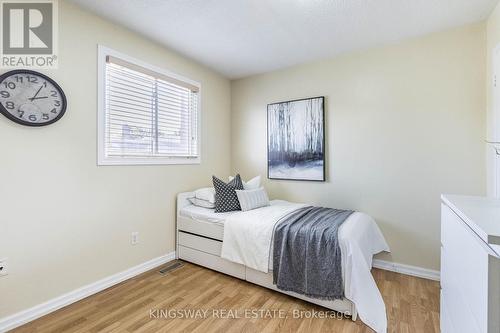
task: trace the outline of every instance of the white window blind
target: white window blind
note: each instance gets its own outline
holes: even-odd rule
[[[137,65],[112,56],[107,56],[105,66],[105,90],[104,107],[105,111],[104,140],[104,152],[106,158],[148,158],[152,159],[163,158],[195,158],[199,157],[198,146],[198,100],[199,88],[189,83]]]

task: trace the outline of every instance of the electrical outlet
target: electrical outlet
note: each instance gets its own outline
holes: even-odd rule
[[[132,232],[131,235],[131,245],[135,245],[139,243],[139,233],[137,232]]]
[[[8,271],[7,258],[3,258],[5,259],[0,259],[0,277],[8,275]]]

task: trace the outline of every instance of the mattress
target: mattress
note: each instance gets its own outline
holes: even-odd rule
[[[184,207],[180,209],[179,214],[184,217],[189,218],[195,221],[202,222],[206,222],[223,225],[227,217],[233,214],[239,213],[239,211],[235,211],[222,213],[216,213],[215,209],[211,209],[197,206],[191,204]],[[285,201],[283,200],[272,200],[269,205],[275,205]]]
[[[195,221],[202,222],[207,222],[212,223],[219,224],[223,225],[225,220],[228,216],[237,212],[216,213],[215,209],[211,209],[197,206],[193,205],[189,205],[182,208],[179,212],[181,216],[189,218]]]

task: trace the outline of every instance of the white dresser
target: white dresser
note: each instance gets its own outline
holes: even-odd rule
[[[447,195],[442,195],[441,239],[441,333],[474,333],[479,332],[500,333],[500,200],[478,197]]]

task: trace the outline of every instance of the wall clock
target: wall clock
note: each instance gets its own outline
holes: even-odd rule
[[[45,126],[53,123],[61,119],[66,110],[67,103],[65,95],[62,89],[54,80],[43,74],[29,70],[14,70],[0,75],[0,112],[5,116],[11,120],[22,125],[31,126]]]

